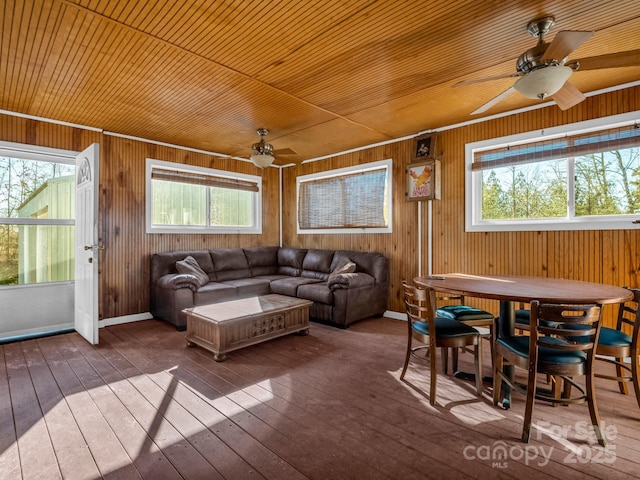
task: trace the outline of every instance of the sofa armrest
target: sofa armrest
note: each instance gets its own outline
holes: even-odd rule
[[[332,290],[353,288],[375,284],[375,278],[367,273],[359,272],[354,273],[345,273],[334,275],[330,275],[328,281],[328,287]]]
[[[195,275],[187,274],[168,274],[161,277],[160,278],[157,283],[160,288],[164,288],[168,289],[175,290],[183,288],[188,288],[195,292],[199,289],[200,285]]]

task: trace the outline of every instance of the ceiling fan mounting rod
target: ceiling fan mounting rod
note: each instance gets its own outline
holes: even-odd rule
[[[543,36],[554,26],[555,22],[555,18],[552,16],[546,16],[534,20],[529,23],[527,27],[527,31],[534,37],[539,38],[539,43],[543,43]]]

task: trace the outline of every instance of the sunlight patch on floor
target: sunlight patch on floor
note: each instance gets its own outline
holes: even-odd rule
[[[428,409],[435,412],[446,409],[448,413],[453,415],[463,422],[470,425],[479,425],[483,423],[497,421],[505,418],[498,407],[493,407],[491,399],[486,396],[490,394],[485,391],[482,398],[478,397],[475,392],[475,386],[469,382],[441,374],[437,377],[436,398],[436,407],[431,406],[429,398],[430,381],[428,371],[413,371],[410,365],[404,380],[400,380],[401,369],[394,371],[388,371],[389,375],[402,386],[404,390]]]

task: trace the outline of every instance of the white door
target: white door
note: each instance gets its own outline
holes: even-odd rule
[[[75,274],[75,300],[74,317],[75,329],[91,344],[98,344],[98,263],[99,255],[97,222],[98,216],[98,183],[99,161],[99,146],[96,142],[76,157],[76,211]]]

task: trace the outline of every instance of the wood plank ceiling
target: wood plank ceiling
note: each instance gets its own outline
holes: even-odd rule
[[[549,41],[560,30],[594,30],[594,37],[573,53],[570,59],[640,48],[640,11],[637,0],[581,0],[516,1],[438,0],[421,1],[361,0],[230,0],[222,1],[188,0],[173,2],[121,0],[4,0],[0,12],[0,109],[100,128],[107,131],[247,158],[258,127],[271,129],[267,139],[276,149],[291,148],[298,153],[277,158],[279,164],[316,157],[469,120],[471,112],[513,84],[510,78],[452,89],[452,85],[460,80],[514,72],[517,57],[537,42],[526,31],[527,22],[543,15],[554,15],[557,23],[545,40]],[[583,93],[640,80],[640,66],[574,73],[571,80]],[[484,114],[489,115],[536,103],[515,93]]]

